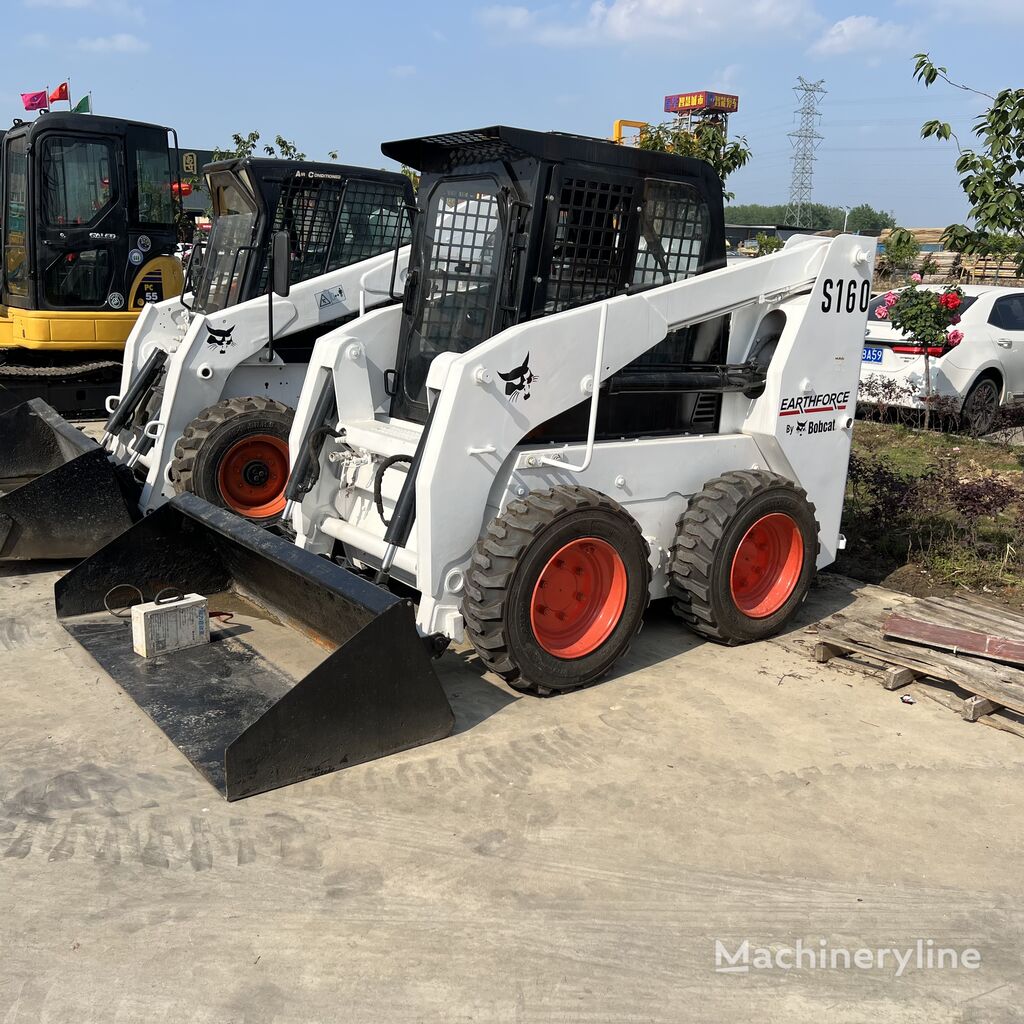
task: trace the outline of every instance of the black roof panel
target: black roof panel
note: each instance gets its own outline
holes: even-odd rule
[[[64,111],[60,112],[51,111],[41,114],[33,120],[12,125],[8,132],[19,132],[23,130],[29,134],[56,129],[90,131],[100,134],[122,134],[128,127],[154,128],[167,132],[172,130],[164,126],[120,118],[89,114],[79,114]]]
[[[555,132],[540,132],[504,126],[492,126],[478,129],[432,135],[384,143],[381,147],[382,154],[423,172],[443,172],[460,164],[529,158],[557,163],[570,161],[597,164],[632,172],[642,176],[665,177],[717,177],[712,167],[704,161],[612,143],[606,139]]]
[[[224,169],[236,171],[249,166],[260,178],[265,178],[279,171],[282,176],[299,169],[339,178],[356,178],[412,187],[408,178],[400,173],[387,170],[346,165],[330,162],[301,161],[267,157],[249,157],[241,158],[234,157],[204,165],[203,173]]]

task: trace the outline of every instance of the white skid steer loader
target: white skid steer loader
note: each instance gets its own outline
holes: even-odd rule
[[[498,127],[385,144],[383,153],[423,171],[403,306],[382,308],[328,333],[315,347],[292,427],[288,517],[295,531],[295,548],[189,496],[177,498],[63,579],[56,590],[60,619],[230,799],[444,736],[452,717],[427,658],[467,638],[487,667],[518,689],[544,695],[590,685],[609,671],[638,633],[648,601],[668,596],[685,624],[720,643],[753,641],[781,629],[804,599],[816,570],[836,556],[874,247],[857,237],[793,237],[779,253],[725,268],[721,182],[705,163],[571,136]],[[161,586],[251,601],[245,654],[214,643],[189,662],[166,661],[156,673],[126,653],[131,637],[103,611],[103,596],[114,583],[131,584],[148,597]],[[317,667],[306,675],[284,667],[262,622],[269,610],[301,643],[319,638]],[[237,727],[209,742],[192,734],[196,711],[206,705]],[[233,705],[204,682],[231,677]],[[168,709],[162,694],[189,692],[189,707]],[[288,572],[299,597],[278,577]]]
[[[215,214],[209,241],[194,249],[183,296],[144,307],[126,345],[119,395],[108,400],[109,419],[99,447],[37,400],[0,416],[0,560],[82,558],[176,494],[188,491],[264,526],[278,522],[285,503],[283,493],[289,470],[288,434],[310,354],[317,338],[368,309],[399,298],[406,272],[412,192],[410,180],[396,173],[332,164],[246,158],[219,162],[204,168]]]

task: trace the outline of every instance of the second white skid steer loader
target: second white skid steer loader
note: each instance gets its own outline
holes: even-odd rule
[[[248,158],[217,162],[204,169],[214,208],[210,241],[194,250],[183,296],[144,307],[126,345],[120,393],[108,402],[110,416],[100,445],[60,419],[45,403],[34,401],[0,414],[0,560],[81,558],[177,493],[191,492],[264,526],[280,520],[289,468],[288,434],[310,354],[317,338],[369,308],[397,300],[405,282],[413,194],[410,181],[401,174],[342,165]]]
[[[319,340],[313,355],[293,425],[289,510],[298,550],[190,497],[177,498],[64,578],[56,588],[60,619],[230,799],[444,736],[452,717],[426,658],[468,638],[485,666],[521,690],[544,695],[589,685],[607,673],[633,642],[650,599],[669,597],[685,625],[727,644],[755,640],[781,629],[804,599],[816,570],[836,556],[874,247],[855,237],[793,237],[779,253],[725,268],[721,182],[706,163],[574,137],[497,127],[386,144],[383,153],[423,171],[404,305],[377,310]],[[130,631],[103,611],[104,595],[118,582],[135,587],[148,599],[168,585],[241,608],[247,633],[153,668],[130,654]],[[268,619],[286,626],[295,647],[277,649]],[[302,644],[321,652],[300,672],[293,662]],[[196,735],[196,722],[207,722],[217,735]]]

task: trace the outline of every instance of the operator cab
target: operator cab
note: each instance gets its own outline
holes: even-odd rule
[[[45,112],[32,122],[17,121],[4,135],[2,168],[3,260],[2,304],[6,307],[37,311],[138,311],[146,302],[164,299],[161,273],[143,282],[139,269],[161,255],[171,256],[175,253],[177,201],[172,182],[172,149],[177,149],[172,130],[159,126],[103,116]]]
[[[409,178],[397,173],[326,163],[312,163],[260,158],[245,158],[216,162],[204,168],[213,207],[213,224],[208,241],[190,269],[190,281],[194,281],[194,310],[208,315],[267,292],[268,254],[273,233],[287,231],[290,241],[290,281],[293,285],[398,248],[409,242],[410,216],[414,195]]]
[[[702,161],[617,145],[599,139],[498,127],[385,143],[381,152],[423,172],[390,414],[418,423],[426,422],[426,379],[431,360],[440,352],[464,352],[515,324],[622,294],[631,294],[725,266],[722,183],[711,167]],[[725,318],[672,332],[658,345],[602,385],[598,438],[716,430],[721,393],[694,391],[693,371],[721,364],[725,351]],[[588,400],[535,431],[530,439],[573,440],[586,435]]]

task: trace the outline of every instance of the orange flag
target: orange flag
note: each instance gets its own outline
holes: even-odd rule
[[[63,82],[50,94],[49,99],[50,102],[65,101],[69,101],[69,91],[68,82]]]

